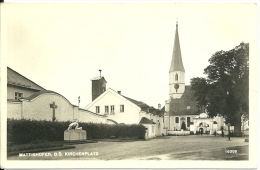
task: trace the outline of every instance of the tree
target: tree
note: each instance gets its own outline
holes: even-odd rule
[[[229,51],[219,51],[213,54],[209,60],[210,65],[205,68],[203,73],[207,75],[207,78],[195,78],[191,79],[191,89],[196,100],[199,106],[205,106],[210,116],[216,116],[218,113],[226,117],[226,123],[230,123],[230,124],[235,126],[235,132],[241,132],[241,116],[243,115],[248,117],[249,113],[249,69],[248,65],[249,59],[249,44],[242,43],[233,49]]]
[[[181,129],[186,130],[186,125],[184,121],[183,121],[181,125]]]

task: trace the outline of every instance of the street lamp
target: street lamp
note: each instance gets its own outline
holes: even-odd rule
[[[230,123],[227,124],[228,128],[228,132],[229,142],[230,140]]]

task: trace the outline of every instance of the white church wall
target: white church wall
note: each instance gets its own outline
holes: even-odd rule
[[[117,123],[132,124],[138,124],[140,120],[139,118],[139,114],[141,110],[141,109],[129,101],[125,98],[110,89],[108,89],[108,90],[96,99],[84,109],[89,110],[95,113],[96,113],[96,106],[99,106],[101,115],[105,115],[105,106],[108,106],[109,108],[109,112],[107,115],[107,119],[111,119],[117,122]],[[120,112],[120,105],[124,105],[124,112]],[[114,106],[114,113],[111,113],[111,106]]]
[[[186,129],[188,129],[189,131],[190,127],[188,127],[188,125],[187,118],[190,117],[190,122],[194,122],[194,115],[173,115],[175,116],[170,116],[170,121],[169,119],[169,116],[164,116],[164,126],[166,127],[170,129],[169,130],[181,130],[181,125],[183,121],[181,119],[183,116],[185,119],[184,121],[186,125]],[[176,118],[180,119],[179,120],[178,123],[176,123]],[[169,124],[169,120],[170,122],[170,125]],[[169,127],[169,126],[171,127],[169,128]],[[194,127],[195,129],[195,126]]]
[[[169,80],[170,84],[169,91],[170,97],[175,98],[181,98],[181,97],[183,94],[185,90],[185,73],[180,71],[174,71],[169,74]],[[178,84],[179,86],[176,93],[176,90],[174,86],[176,85],[174,84]],[[175,80],[175,75],[178,74],[178,81]]]
[[[8,115],[7,113],[7,118],[21,119],[22,115],[22,103],[20,102],[7,102],[7,111]]]

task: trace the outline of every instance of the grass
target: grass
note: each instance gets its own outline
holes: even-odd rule
[[[51,148],[64,146],[64,142],[58,141],[52,141],[54,142],[46,141],[40,141],[36,143],[24,144],[15,144],[7,146],[7,152],[21,151],[24,150],[38,149],[47,148]]]

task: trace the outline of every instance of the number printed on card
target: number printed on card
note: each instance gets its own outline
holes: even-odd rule
[[[225,153],[232,153],[230,154],[234,153],[237,153],[237,150],[225,150]]]

